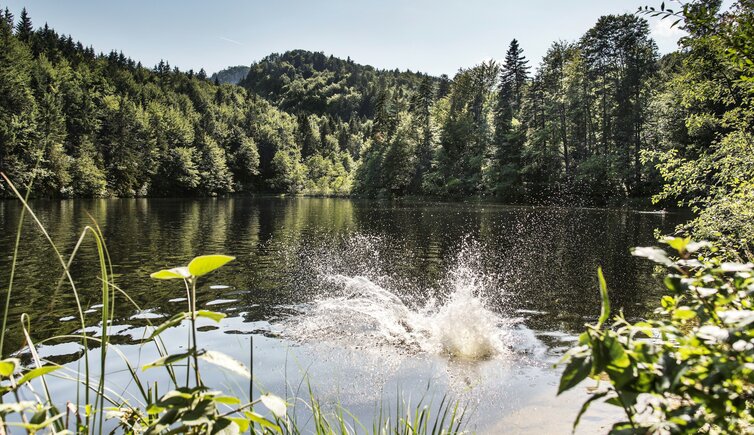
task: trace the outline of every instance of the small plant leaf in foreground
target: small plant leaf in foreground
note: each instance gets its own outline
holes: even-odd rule
[[[188,270],[191,275],[195,277],[199,277],[207,274],[221,267],[231,261],[235,259],[235,257],[224,255],[205,255],[194,258],[188,265]]]

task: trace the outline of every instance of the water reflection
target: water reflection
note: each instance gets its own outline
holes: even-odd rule
[[[498,291],[487,296],[494,310],[507,315],[525,316],[529,328],[547,331],[574,331],[597,314],[599,301],[595,287],[595,270],[599,264],[604,268],[616,307],[623,308],[628,316],[642,316],[657,297],[658,285],[648,265],[629,256],[629,247],[653,243],[653,229],[670,230],[683,216],[616,210],[523,207],[455,203],[355,201],[340,199],[276,198],[233,198],[193,200],[157,199],[115,199],[56,201],[33,201],[32,206],[62,252],[68,256],[84,226],[96,221],[104,232],[116,275],[116,281],[142,309],[160,317],[182,310],[180,290],[170,284],[150,281],[147,274],[162,267],[184,264],[193,256],[209,253],[234,254],[238,260],[211,277],[201,290],[200,305],[219,299],[232,299],[236,302],[214,308],[243,312],[247,321],[272,320],[289,314],[284,307],[306,302],[315,297],[312,261],[351,264],[352,268],[380,266],[379,274],[403,285],[405,292],[418,293],[437,288],[464,242],[473,241],[483,250],[482,269],[497,277]],[[25,221],[9,324],[7,354],[22,345],[16,324],[22,311],[31,314],[37,339],[77,330],[77,320],[60,321],[76,315],[74,297],[68,285],[57,286],[62,272],[54,253],[29,218]],[[91,320],[96,319],[99,296],[97,255],[92,243],[86,243],[74,262],[71,271]],[[6,286],[14,236],[20,213],[18,202],[2,201],[0,207],[2,265],[2,287]],[[378,237],[361,258],[345,248],[358,235]],[[118,322],[125,322],[140,311],[119,298],[116,308]],[[318,251],[332,254],[311,258]]]

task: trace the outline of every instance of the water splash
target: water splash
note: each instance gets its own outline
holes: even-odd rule
[[[451,265],[434,288],[423,289],[416,285],[389,275],[380,268],[379,246],[384,246],[385,241],[365,236],[357,236],[347,240],[339,249],[328,250],[327,258],[322,257],[323,251],[306,257],[312,260],[318,281],[316,294],[309,303],[298,306],[299,314],[286,320],[283,331],[293,339],[303,341],[331,341],[358,348],[390,347],[409,354],[422,353],[445,355],[456,359],[481,360],[503,356],[512,351],[516,341],[513,335],[519,321],[504,316],[488,307],[488,295],[494,295],[499,302],[501,292],[496,275],[484,271],[482,264],[484,249],[477,243],[465,240]]]

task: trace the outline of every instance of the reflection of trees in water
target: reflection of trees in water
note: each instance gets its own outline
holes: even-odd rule
[[[652,243],[652,231],[656,226],[668,229],[675,223],[658,215],[632,213],[628,211],[516,207],[482,204],[449,204],[418,202],[383,202],[320,198],[233,198],[184,199],[112,199],[40,202],[31,204],[62,251],[68,256],[84,226],[91,224],[89,213],[103,229],[114,266],[115,280],[139,305],[168,316],[182,309],[181,303],[168,301],[185,296],[176,287],[149,280],[148,274],[162,267],[182,264],[198,254],[223,253],[235,255],[238,260],[201,285],[199,303],[221,298],[238,300],[221,308],[247,312],[248,320],[264,320],[279,314],[278,305],[305,301],[312,280],[298,255],[304,248],[334,251],[318,260],[373,263],[367,255],[349,257],[343,245],[354,233],[376,236],[373,243],[382,273],[406,293],[418,293],[436,287],[456,260],[464,241],[478,241],[482,254],[480,268],[497,277],[501,293],[487,295],[502,311],[522,308],[546,311],[551,315],[531,318],[534,327],[580,328],[585,316],[596,315],[599,303],[594,278],[598,263],[605,268],[616,307],[624,307],[628,315],[640,315],[646,298],[654,296],[654,283],[645,264],[630,258],[629,246]],[[61,322],[59,318],[76,315],[74,296],[66,283],[57,288],[61,267],[37,229],[26,219],[9,325],[8,352],[21,346],[18,318],[23,311],[31,314],[35,339],[76,331],[78,321]],[[93,243],[85,243],[71,269],[86,310],[100,301],[99,268]],[[0,245],[7,254],[0,261],[1,270],[8,270],[20,207],[16,202],[0,201],[0,218],[6,231],[0,236]],[[117,323],[133,324],[134,309],[121,297],[116,298]],[[98,324],[99,311],[87,314],[88,325]],[[210,284],[224,284],[231,288],[210,288]]]

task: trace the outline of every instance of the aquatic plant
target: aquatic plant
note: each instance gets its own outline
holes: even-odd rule
[[[631,323],[620,313],[609,326],[610,308],[607,286],[601,271],[597,272],[603,304],[597,324],[587,326],[576,347],[569,350],[564,358],[565,366],[558,389],[559,393],[573,388],[589,377],[599,380],[599,388],[583,405],[574,423],[574,430],[591,403],[599,400],[622,408],[627,419],[612,426],[611,434],[638,433],[750,433],[754,428],[753,404],[754,392],[754,311],[752,307],[754,288],[754,264],[727,262],[716,248],[705,242],[693,242],[688,238],[668,238],[663,241],[672,249],[673,256],[658,247],[635,247],[633,254],[650,260],[668,271],[664,280],[667,294],[661,298],[661,307],[655,311],[655,318]]]

